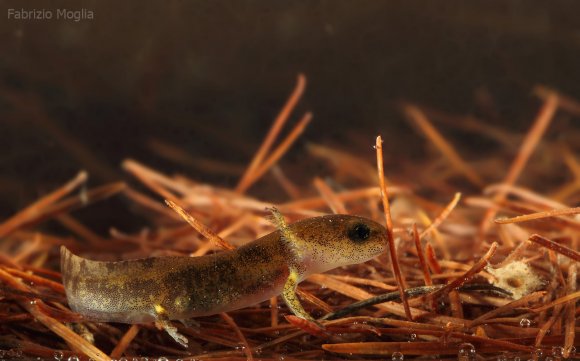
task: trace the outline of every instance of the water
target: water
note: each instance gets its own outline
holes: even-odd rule
[[[458,361],[475,361],[476,359],[476,351],[474,346],[470,343],[463,343],[459,346],[458,357]]]
[[[553,347],[552,348],[552,356],[556,357],[557,358],[563,358],[564,348],[560,346],[555,346]]]
[[[402,353],[398,352],[394,352],[392,355],[392,361],[403,361],[404,359],[404,355]]]
[[[532,322],[528,319],[526,318],[522,318],[520,321],[520,326],[525,328],[530,327]]]

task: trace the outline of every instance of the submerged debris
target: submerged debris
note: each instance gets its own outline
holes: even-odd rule
[[[536,290],[544,283],[528,264],[521,261],[515,261],[498,268],[494,268],[490,266],[486,267],[487,272],[494,276],[494,280],[492,282],[495,286],[508,291],[511,292],[513,299],[519,299],[523,296],[527,295]]]

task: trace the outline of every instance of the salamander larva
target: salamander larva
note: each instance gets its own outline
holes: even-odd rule
[[[111,262],[92,261],[72,254],[66,247],[61,246],[61,269],[68,302],[72,310],[83,315],[89,320],[108,322],[135,323],[155,322],[157,326],[164,329],[180,344],[187,347],[187,339],[168,321],[173,320],[185,321],[193,317],[209,315],[245,308],[280,294],[293,313],[297,316],[308,320],[314,320],[303,308],[295,293],[296,286],[310,274],[325,272],[340,266],[365,262],[386,250],[387,234],[383,226],[369,219],[348,215],[330,215],[305,219],[289,225],[277,210],[272,211],[277,230],[237,249],[199,257],[161,257]]]

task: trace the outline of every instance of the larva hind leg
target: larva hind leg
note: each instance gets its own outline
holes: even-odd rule
[[[185,348],[188,348],[188,339],[184,335],[180,334],[175,326],[171,324],[170,320],[167,316],[165,309],[160,305],[155,305],[154,310],[156,319],[155,324],[158,329],[162,329],[166,331],[175,341]]]

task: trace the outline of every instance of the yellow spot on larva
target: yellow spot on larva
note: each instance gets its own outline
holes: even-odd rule
[[[155,312],[158,314],[162,314],[166,313],[166,309],[162,306],[158,304],[157,304],[155,305],[154,306]]]

